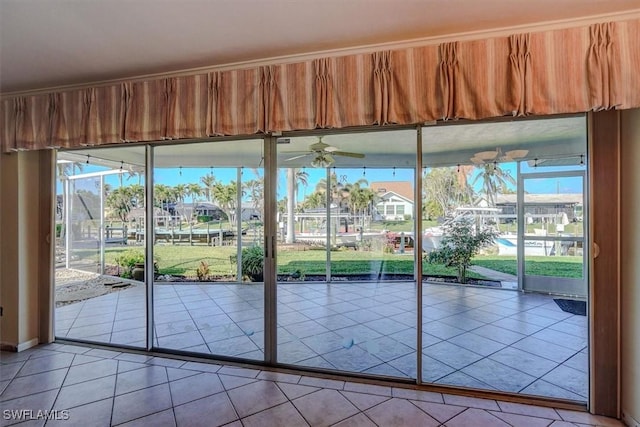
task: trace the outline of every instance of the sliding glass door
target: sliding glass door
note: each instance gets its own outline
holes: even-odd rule
[[[416,308],[414,228],[416,214],[414,206],[414,183],[416,130],[289,138],[278,143],[278,251],[277,314],[278,362],[314,368],[407,378],[416,378]]]
[[[153,299],[154,346],[165,349],[257,360],[264,359],[264,281],[262,270],[264,253],[263,246],[263,177],[262,140],[242,140],[153,147],[154,212],[151,225],[138,223],[143,233],[150,229],[153,236],[154,276]]]

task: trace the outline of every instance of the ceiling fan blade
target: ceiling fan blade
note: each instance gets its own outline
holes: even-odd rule
[[[331,154],[334,155],[344,156],[348,157],[357,158],[363,158],[366,156],[365,155],[361,153],[357,153],[340,151],[331,151]]]
[[[505,156],[511,159],[516,159],[525,157],[528,153],[530,151],[521,149],[519,150],[512,150],[505,152]]]
[[[473,163],[477,165],[481,165],[484,164],[484,160],[478,157],[475,156],[470,159]]]
[[[290,161],[306,157],[315,153],[306,153],[301,155],[300,155],[285,159],[284,161]]]
[[[495,159],[498,155],[499,154],[497,150],[495,151],[487,151],[475,153],[474,157],[481,159],[485,161],[487,160],[491,160]]]

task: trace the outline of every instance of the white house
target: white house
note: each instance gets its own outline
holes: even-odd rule
[[[413,197],[413,188],[411,183],[407,181],[385,181],[381,182],[373,182],[369,185],[377,194],[379,198],[375,207],[384,220],[400,220],[413,218],[413,208],[414,204]]]

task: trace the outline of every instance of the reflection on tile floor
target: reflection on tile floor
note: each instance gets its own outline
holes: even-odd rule
[[[549,296],[486,288],[425,284],[423,290],[422,376],[428,382],[563,398],[581,401],[587,401],[587,317],[563,312]],[[415,284],[404,282],[365,283],[333,283],[328,285],[323,283],[287,283],[278,285],[278,356],[281,363],[407,378],[416,378]],[[263,285],[259,284],[159,284],[154,287],[155,346],[165,348],[262,360],[264,346]],[[56,309],[56,336],[143,347],[145,343],[145,294],[142,285]]]
[[[222,426],[373,426],[446,426],[450,427],[479,426],[491,427],[532,426],[573,427],[591,425],[619,427],[623,425],[620,421],[583,412],[469,397],[405,388],[393,383],[377,384],[354,382],[337,377],[330,379],[307,376],[296,371],[282,372],[210,363],[205,363],[83,346],[53,343],[17,353],[0,352],[0,405],[2,409],[2,425],[48,426]]]

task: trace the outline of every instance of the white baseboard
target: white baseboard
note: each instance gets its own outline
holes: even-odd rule
[[[629,415],[628,411],[623,410],[622,413],[622,420],[625,425],[629,427],[640,427],[640,422],[639,422]]]
[[[33,339],[19,344],[0,341],[0,349],[7,351],[20,352],[36,346],[40,343],[38,338],[33,338]]]

